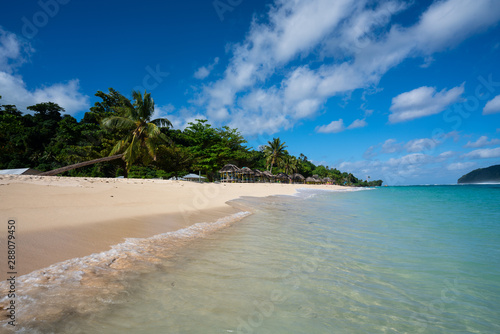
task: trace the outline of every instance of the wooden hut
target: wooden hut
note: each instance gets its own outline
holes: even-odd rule
[[[255,182],[254,178],[254,174],[255,174],[253,170],[247,167],[243,167],[239,172],[239,178],[241,182],[248,183],[252,182],[251,183]]]
[[[265,180],[265,182],[275,182],[273,181],[277,178],[269,171],[264,171],[263,173],[262,171],[262,176]]]
[[[254,178],[255,182],[264,182],[263,178],[262,173],[260,170],[256,169],[253,170],[254,174]]]
[[[329,177],[327,177],[323,179],[323,182],[328,185],[332,185],[333,184],[333,180]]]
[[[305,183],[305,177],[298,173],[295,173],[291,175],[291,178],[293,183],[297,183],[301,184]]]
[[[221,182],[229,182],[233,183],[238,182],[238,174],[240,173],[240,169],[236,166],[232,164],[227,164],[219,171],[221,180]]]
[[[281,173],[281,172],[276,175],[276,179],[281,183],[290,183],[290,177],[285,173]]]
[[[312,177],[308,177],[305,179],[305,183],[308,184],[316,184],[316,179]]]

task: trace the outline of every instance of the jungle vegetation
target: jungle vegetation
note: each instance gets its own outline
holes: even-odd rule
[[[270,171],[274,174],[281,172],[288,174],[299,173],[306,177],[315,175],[321,178],[329,177],[341,185],[366,186],[381,186],[382,180],[364,181],[351,174],[323,165],[316,166],[303,153],[296,157],[288,152],[286,143],[275,137],[256,150],[246,146],[247,142],[238,130],[226,126],[214,127],[205,120],[200,119],[190,123],[184,130],[174,129],[168,118],[153,119],[154,101],[149,93],[132,92],[132,101],[110,87],[108,92],[99,91],[95,94],[100,100],[79,120],[65,113],[63,108],[52,102],[40,103],[29,107],[24,112],[13,105],[2,105],[0,96],[0,169],[31,168],[44,172],[74,164],[96,160],[94,164],[63,172],[62,176],[114,177],[121,176],[137,178],[167,178],[184,175],[191,172],[200,172],[211,181],[218,179],[218,171],[226,164],[230,163],[238,166]],[[119,157],[110,161],[98,162],[114,155]]]

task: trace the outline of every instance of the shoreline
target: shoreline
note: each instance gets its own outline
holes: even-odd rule
[[[6,240],[8,219],[16,219],[17,261],[18,277],[70,259],[83,257],[108,250],[130,238],[147,238],[165,233],[174,232],[204,222],[213,222],[246,210],[227,203],[244,196],[261,197],[280,195],[293,195],[301,188],[332,190],[344,190],[348,188],[337,186],[323,185],[253,183],[234,183],[222,184],[140,179],[77,178],[63,177],[22,176],[0,176],[0,211],[4,227],[0,229],[0,240]],[[1,280],[5,279],[6,272],[0,272]]]

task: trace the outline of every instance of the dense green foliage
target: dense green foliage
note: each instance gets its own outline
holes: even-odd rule
[[[172,127],[170,120],[159,118],[151,121],[154,111],[154,102],[149,93],[145,92],[144,97],[140,92],[134,91],[132,94],[134,101],[133,105],[128,99],[122,98],[114,109],[118,115],[112,115],[102,120],[103,127],[111,132],[115,131],[126,133],[125,137],[119,140],[113,148],[110,154],[123,153],[128,172],[133,163],[143,156],[143,160],[146,156],[156,161],[157,154],[156,152],[160,140],[166,143],[170,142],[165,134],[161,132],[160,127]]]
[[[167,119],[151,119],[154,112],[154,102],[149,93],[133,92],[133,102],[111,88],[107,93],[99,91],[95,95],[102,100],[95,103],[79,122],[70,115],[64,115],[64,109],[54,103],[48,102],[28,107],[28,111],[23,113],[12,105],[0,105],[0,169],[24,168],[29,167],[42,171],[47,171],[77,163],[105,157],[118,153],[124,153],[123,159],[99,163],[67,172],[63,175],[103,177],[125,176],[139,178],[167,178],[201,171],[211,182],[219,177],[218,171],[226,164],[230,163],[242,167],[272,170],[274,174],[281,172],[288,174],[299,173],[305,177],[316,176],[322,178],[329,177],[339,184],[365,186],[380,186],[383,181],[374,181],[368,182],[358,179],[352,175],[327,166],[316,166],[302,153],[298,158],[288,153],[286,144],[276,137],[258,150],[250,149],[245,145],[247,142],[237,129],[232,129],[226,126],[215,128],[205,120],[197,120],[188,124],[184,130],[174,129]]]
[[[458,184],[475,183],[500,182],[500,165],[496,165],[485,168],[480,168],[462,176],[462,177],[458,179]]]

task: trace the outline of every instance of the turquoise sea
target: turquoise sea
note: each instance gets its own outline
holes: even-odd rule
[[[131,240],[114,251],[128,254],[135,259],[118,268],[109,259],[115,252],[73,261],[25,277],[21,285],[24,306],[17,331],[28,333],[365,333],[500,333],[500,185],[428,186],[388,187],[355,191],[336,192],[305,190],[293,197],[244,198],[237,201],[251,209],[252,215],[243,214],[193,229],[149,239]],[[47,272],[52,273],[50,279],[41,279]],[[93,279],[86,279],[91,272]]]

